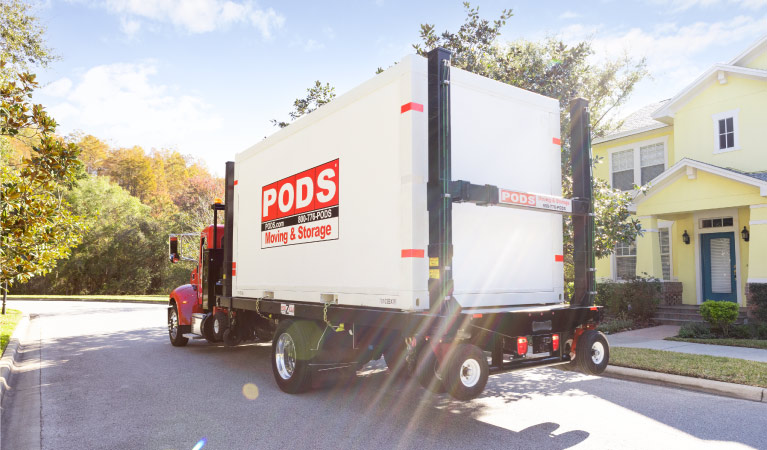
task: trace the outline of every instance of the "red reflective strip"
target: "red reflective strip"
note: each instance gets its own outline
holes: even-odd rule
[[[561,145],[561,139],[556,137],[552,139],[553,144],[557,145]]]
[[[590,310],[594,311],[598,310],[598,307],[591,307]]]
[[[423,258],[425,255],[425,251],[422,249],[402,249],[401,253],[401,257],[404,258]]]
[[[418,103],[412,102],[411,102],[401,106],[401,113],[404,113],[411,110],[421,112],[423,112],[423,105]]]
[[[564,256],[560,254],[554,256],[555,262],[563,262],[564,260]]]
[[[232,269],[232,276],[236,276],[236,270],[234,269]]]
[[[238,180],[234,180],[234,183],[232,184],[237,185],[238,184]]]
[[[236,262],[232,262],[232,267],[233,269],[236,268]]]
[[[473,318],[482,318],[483,315],[480,313],[475,313],[477,314],[473,314]]]

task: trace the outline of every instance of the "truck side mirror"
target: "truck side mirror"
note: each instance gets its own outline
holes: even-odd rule
[[[169,257],[171,264],[179,261],[181,256],[179,251],[178,240],[178,236],[170,236],[169,243]]]

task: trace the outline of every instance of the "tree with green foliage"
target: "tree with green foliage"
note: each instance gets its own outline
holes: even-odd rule
[[[28,71],[32,66],[44,67],[56,58],[52,50],[45,44],[45,28],[40,23],[39,19],[32,14],[32,6],[21,0],[0,0],[0,56],[5,63],[9,64],[19,71]],[[9,74],[3,73],[4,77]]]
[[[80,245],[74,249],[70,258],[63,260],[46,276],[36,277],[24,286],[16,289],[14,293],[85,294],[143,294],[167,292],[188,281],[188,268],[167,264],[167,235],[178,226],[174,221],[157,219],[150,214],[150,208],[117,184],[102,176],[87,176],[65,195],[74,212],[83,218],[89,227]]]
[[[293,104],[293,109],[289,114],[290,118],[289,121],[279,121],[275,119],[271,120],[272,124],[281,128],[285,128],[293,121],[301,117],[314,111],[320,107],[328,103],[336,97],[335,88],[328,83],[322,84],[318,79],[313,86],[307,89],[307,95],[302,98],[296,99]]]
[[[82,169],[78,160],[79,148],[73,144],[66,144],[54,136],[56,123],[45,111],[41,105],[29,103],[33,91],[37,86],[34,75],[22,73],[0,83],[0,132],[5,150],[1,153],[0,182],[2,189],[2,205],[0,211],[0,281],[10,286],[28,281],[31,277],[48,272],[55,266],[56,262],[69,256],[71,250],[81,239],[83,224],[81,218],[73,214],[63,195],[75,182]],[[18,138],[24,129],[35,131],[30,141],[32,154],[17,164],[10,164],[9,140]]]
[[[594,52],[589,42],[581,42],[572,46],[551,37],[541,42],[517,41],[504,43],[500,41],[501,29],[512,16],[512,10],[503,10],[499,18],[493,22],[480,18],[478,9],[464,2],[468,17],[455,33],[446,31],[438,36],[432,24],[421,24],[420,37],[423,43],[414,45],[416,52],[424,56],[432,48],[443,47],[453,52],[451,64],[456,67],[559,100],[562,146],[563,196],[570,197],[572,193],[572,177],[570,163],[570,139],[569,106],[571,100],[580,96],[589,99],[592,137],[603,136],[621,125],[611,113],[626,102],[638,82],[647,75],[644,59],[636,61],[626,58],[608,60],[596,66],[588,61]],[[617,243],[632,242],[641,232],[639,221],[631,217],[629,206],[632,199],[630,193],[612,189],[605,180],[594,179],[595,238],[595,257],[602,258],[612,253]],[[570,217],[566,217],[564,230],[566,278],[572,280],[572,224]]]

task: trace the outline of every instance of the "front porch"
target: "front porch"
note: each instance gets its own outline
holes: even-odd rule
[[[620,249],[613,258],[613,274],[620,275],[630,269],[630,256],[635,258],[635,276],[653,277],[664,281],[668,286],[664,288],[664,304],[698,305],[707,300],[732,301],[743,307],[747,306],[747,292],[753,284],[767,284],[767,219],[767,175],[761,180],[763,174],[746,174],[687,159],[683,159],[653,180],[648,190],[635,196],[636,217],[640,220],[645,234],[637,238],[633,252]]]

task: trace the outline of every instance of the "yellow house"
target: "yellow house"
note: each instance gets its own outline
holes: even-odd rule
[[[649,276],[664,280],[665,303],[697,305],[708,299],[738,302],[741,307],[746,307],[749,285],[767,283],[767,35],[727,64],[715,64],[691,84],[672,98],[644,108],[629,116],[617,132],[593,141],[593,154],[604,159],[595,167],[595,176],[607,180],[615,188],[632,191],[635,186],[648,185],[646,193],[635,193],[632,210],[644,229],[644,235],[631,245],[620,245],[614,254],[597,262],[597,279],[617,281],[638,276]]]

